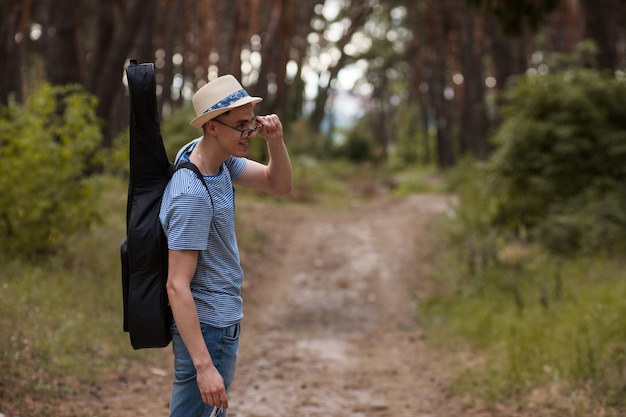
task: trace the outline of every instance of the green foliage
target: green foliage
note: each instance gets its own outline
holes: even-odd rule
[[[428,160],[430,156],[428,146],[429,138],[425,138],[423,132],[424,130],[420,128],[420,114],[418,106],[407,104],[399,107],[396,116],[397,133],[394,143],[389,150],[389,162],[391,167],[399,167],[414,166]]]
[[[136,361],[150,362],[155,366],[162,366],[163,357],[158,357],[160,350],[132,351],[127,334],[122,331],[122,297],[119,261],[119,245],[125,233],[126,185],[124,180],[99,177],[105,208],[102,222],[89,229],[69,235],[65,246],[56,256],[32,261],[20,259],[0,260],[0,342],[0,396],[6,415],[58,415],[50,413],[30,414],[26,411],[51,398],[57,398],[90,389],[113,371],[129,367]],[[7,409],[9,405],[18,406],[19,410]]]
[[[468,156],[454,168],[447,172],[446,180],[449,190],[456,195],[458,202],[448,211],[448,220],[442,224],[443,230],[449,243],[458,253],[459,259],[466,265],[468,274],[479,282],[483,280],[483,269],[497,261],[498,257],[497,243],[501,234],[492,224],[492,219],[497,206],[498,196],[490,192],[489,188],[486,184],[486,175],[487,169],[484,163],[476,161]]]
[[[298,155],[319,156],[323,156],[323,143],[322,134],[312,130],[309,121],[304,118],[289,123],[286,132],[285,141],[291,155]]]
[[[557,254],[567,254],[581,248],[596,249],[626,243],[626,213],[620,207],[626,206],[626,106],[626,84],[623,80],[606,77],[593,70],[579,69],[560,72],[551,75],[526,77],[521,79],[508,95],[509,104],[505,111],[505,121],[495,137],[498,147],[489,164],[489,192],[498,196],[498,206],[495,223],[509,230],[527,230]],[[602,240],[603,233],[609,233],[610,240]]]
[[[129,129],[127,129],[122,133],[120,133],[113,138],[111,149],[108,152],[108,161],[104,164],[106,172],[113,175],[127,176],[130,171],[130,160],[129,137]]]
[[[435,167],[427,167],[415,165],[394,172],[392,183],[392,192],[394,196],[403,196],[418,193],[438,193],[444,191],[444,183],[441,178]]]
[[[96,100],[78,87],[53,87],[44,84],[29,97],[23,106],[13,102],[0,110],[0,158],[4,161],[0,165],[0,233],[4,238],[0,240],[0,251],[9,256],[30,256],[51,250],[64,242],[68,235],[91,224],[98,216],[94,193],[96,184],[87,174],[90,168],[90,161],[96,157],[101,139],[100,129],[95,114]]]
[[[293,174],[293,187],[291,193],[287,196],[278,198],[282,199],[288,198],[295,201],[309,203],[313,202],[324,204],[343,206],[350,203],[353,199],[364,197],[368,194],[368,185],[372,182],[362,176],[358,166],[347,161],[338,159],[321,161],[304,155],[291,155]],[[245,195],[252,191],[240,186],[237,191],[239,195]],[[255,194],[264,196],[268,198],[277,198],[264,194],[253,192]]]
[[[340,145],[336,148],[335,155],[340,158],[344,158],[354,163],[371,162],[375,161],[375,142],[371,136],[358,129],[353,129],[348,135],[344,143]]]
[[[457,274],[464,275],[465,266],[450,259],[439,272],[440,293],[420,306],[422,320],[436,340],[449,346],[465,345],[489,360],[465,366],[454,386],[457,393],[468,393],[488,401],[499,401],[505,399],[518,399],[522,404],[528,395],[542,393],[553,408],[564,409],[571,407],[573,396],[585,394],[586,401],[576,406],[575,415],[589,415],[593,407],[602,404],[622,410],[626,409],[624,374],[626,370],[626,302],[626,283],[623,278],[623,263],[605,258],[581,258],[567,262],[559,272],[568,278],[566,288],[546,285],[557,273],[552,259],[536,252],[521,265],[493,265],[486,269],[480,289]],[[515,300],[516,296],[520,298],[522,307]]]
[[[185,144],[202,135],[202,130],[189,125],[189,123],[194,117],[193,109],[189,106],[180,109],[176,109],[173,113],[161,121],[161,132],[168,156],[170,160],[174,160],[177,153]]]
[[[626,243],[626,167],[626,111],[621,104],[626,98],[625,82],[586,69],[568,69],[548,75],[523,77],[509,92],[503,125],[495,137],[497,151],[486,163],[466,160],[448,174],[448,184],[459,200],[443,223],[447,253],[437,274],[440,293],[421,304],[422,318],[435,339],[456,345],[465,344],[486,358],[485,362],[469,365],[457,381],[455,389],[491,401],[510,399],[547,404],[557,413],[566,410],[577,416],[599,415],[593,408],[602,408],[609,415],[619,415],[625,408],[626,336],[624,323],[626,287],[620,255]]]

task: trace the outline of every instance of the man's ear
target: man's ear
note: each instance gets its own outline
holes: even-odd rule
[[[204,124],[202,128],[203,130],[203,134],[205,135],[216,136],[215,125],[211,119]]]

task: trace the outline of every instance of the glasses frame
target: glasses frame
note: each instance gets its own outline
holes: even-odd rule
[[[240,138],[243,139],[247,139],[251,137],[255,132],[258,133],[258,132],[263,126],[261,123],[257,124],[254,128],[248,129],[239,129],[224,122],[218,119],[213,119],[214,122],[217,122],[221,124],[237,131],[240,132]]]

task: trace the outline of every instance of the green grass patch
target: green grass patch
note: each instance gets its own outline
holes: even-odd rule
[[[0,400],[4,407],[11,407],[23,416],[29,416],[28,399],[35,397],[40,404],[46,397],[55,398],[74,394],[100,379],[109,372],[124,369],[131,363],[140,362],[155,364],[160,356],[157,350],[133,351],[128,336],[122,329],[122,307],[121,268],[119,260],[119,245],[125,234],[126,182],[116,179],[101,179],[106,190],[106,215],[103,223],[72,236],[62,253],[33,262],[16,259],[5,259],[0,262],[0,338]],[[7,412],[12,409],[3,408],[0,412]]]
[[[597,257],[576,258],[563,263],[561,267],[549,258],[536,253],[520,265],[494,265],[473,273],[458,259],[451,259],[438,272],[439,293],[420,305],[422,320],[434,340],[441,345],[454,349],[459,346],[466,346],[484,360],[464,366],[452,390],[458,394],[469,394],[488,402],[515,399],[524,408],[539,396],[544,404],[561,411],[567,408],[577,416],[591,416],[598,407],[617,413],[626,410],[626,299],[626,284],[623,261]],[[580,399],[572,410],[573,398]]]
[[[417,193],[436,193],[444,191],[444,184],[441,176],[435,167],[425,167],[417,165],[416,166],[403,168],[394,174],[394,181],[393,196],[402,196]]]

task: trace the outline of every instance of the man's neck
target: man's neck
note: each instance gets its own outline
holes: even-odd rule
[[[196,153],[201,171],[206,175],[218,175],[221,166],[227,158],[220,154],[219,150],[213,149],[214,148],[211,144],[211,138],[202,137],[204,138],[196,145],[195,152]]]

